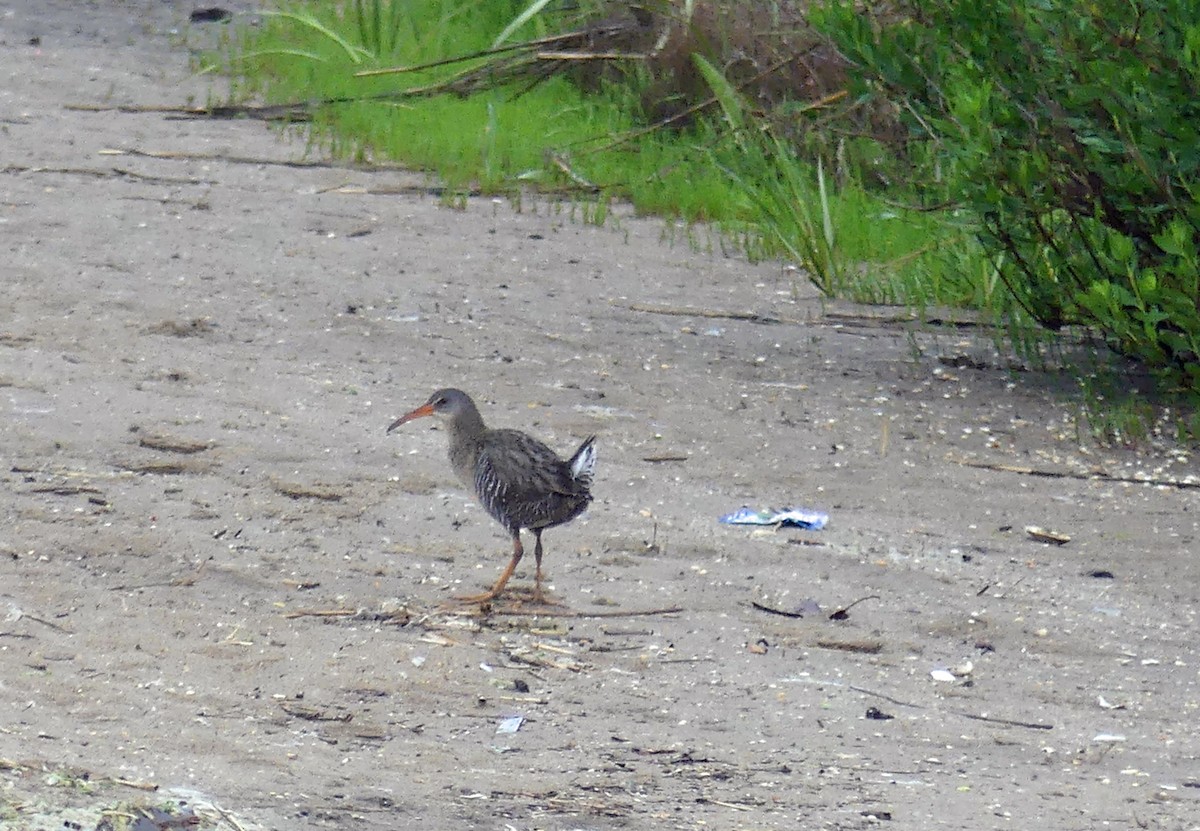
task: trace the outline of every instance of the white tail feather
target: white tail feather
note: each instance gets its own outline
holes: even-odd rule
[[[583,443],[569,461],[571,474],[574,479],[583,483],[586,487],[590,487],[594,472],[597,457],[595,445],[595,437],[590,437]]]

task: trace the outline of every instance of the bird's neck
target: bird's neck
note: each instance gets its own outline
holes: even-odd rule
[[[478,410],[473,407],[468,407],[457,413],[450,422],[451,440],[460,439],[477,439],[483,435],[487,429]]]
[[[487,429],[477,409],[469,408],[457,414],[449,423],[449,456],[453,468],[460,479],[469,485],[473,480],[475,466],[484,435]]]

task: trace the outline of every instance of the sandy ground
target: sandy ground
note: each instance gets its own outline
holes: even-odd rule
[[[911,334],[861,308],[836,316],[778,267],[720,255],[715,238],[627,215],[595,228],[569,205],[472,199],[462,211],[441,208],[419,175],[332,166],[258,123],[194,121],[65,105],[176,105],[205,98],[210,80],[189,77],[187,47],[205,39],[184,24],[190,3],[57,1],[0,4],[0,245],[0,382],[3,520],[0,524],[0,829],[115,828],[141,805],[141,831],[176,827],[151,809],[193,812],[203,828],[756,829],[837,828],[1196,829],[1200,787],[1197,490],[1127,480],[1195,477],[1196,462],[1174,450],[1104,451],[1079,438],[1063,377],[998,369],[970,329]],[[524,604],[532,563],[488,614],[444,605],[452,595],[488,586],[507,559],[508,539],[451,477],[443,432],[427,419],[385,436],[390,420],[449,383],[472,392],[492,425],[525,428],[564,452],[589,433],[600,435],[596,501],[585,518],[546,534],[548,575],[561,608]],[[830,512],[824,532],[723,527],[715,518],[740,506],[803,505]],[[753,311],[777,323],[665,310]],[[1071,536],[1061,547],[1029,538],[1029,524]],[[510,716],[524,717],[517,732],[497,732]]]

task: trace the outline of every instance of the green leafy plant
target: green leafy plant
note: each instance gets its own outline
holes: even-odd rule
[[[725,76],[701,55],[692,58],[719,102],[727,125],[726,140],[715,144],[708,150],[717,168],[730,179],[747,202],[749,221],[759,241],[749,249],[763,256],[782,255],[803,268],[812,283],[827,297],[845,297],[863,302],[908,304],[915,307],[971,305],[994,311],[999,319],[1009,311],[1008,299],[995,294],[995,270],[973,238],[972,227],[949,211],[921,211],[890,202],[862,186],[861,177],[845,169],[839,184],[827,172],[819,154],[813,163],[805,160],[793,143],[779,136],[769,123],[750,117],[749,109]]]
[[[952,199],[975,217],[980,242],[992,258],[1008,294],[1028,316],[1053,331],[1072,324],[1095,328],[1116,350],[1142,361],[1157,374],[1162,388],[1200,399],[1200,326],[1197,246],[1200,241],[1200,4],[1193,0],[1059,0],[1055,2],[975,3],[964,0],[907,0],[876,16],[860,6],[836,1],[818,14],[819,24],[861,70],[861,94],[887,96],[905,121],[913,141],[927,146],[945,177]],[[914,167],[913,182],[931,179],[931,167]]]

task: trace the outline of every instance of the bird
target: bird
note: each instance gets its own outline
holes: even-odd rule
[[[516,429],[492,429],[487,427],[475,403],[467,393],[450,387],[435,391],[425,403],[390,423],[387,434],[415,419],[430,416],[441,417],[449,426],[449,461],[458,479],[471,490],[487,512],[512,536],[512,558],[491,589],[483,593],[455,598],[467,603],[485,603],[499,597],[524,555],[521,533],[522,529],[534,532],[536,570],[534,600],[546,602],[542,588],[543,530],[569,522],[581,514],[592,500],[591,489],[597,456],[594,435],[586,438],[566,461],[544,443]]]

